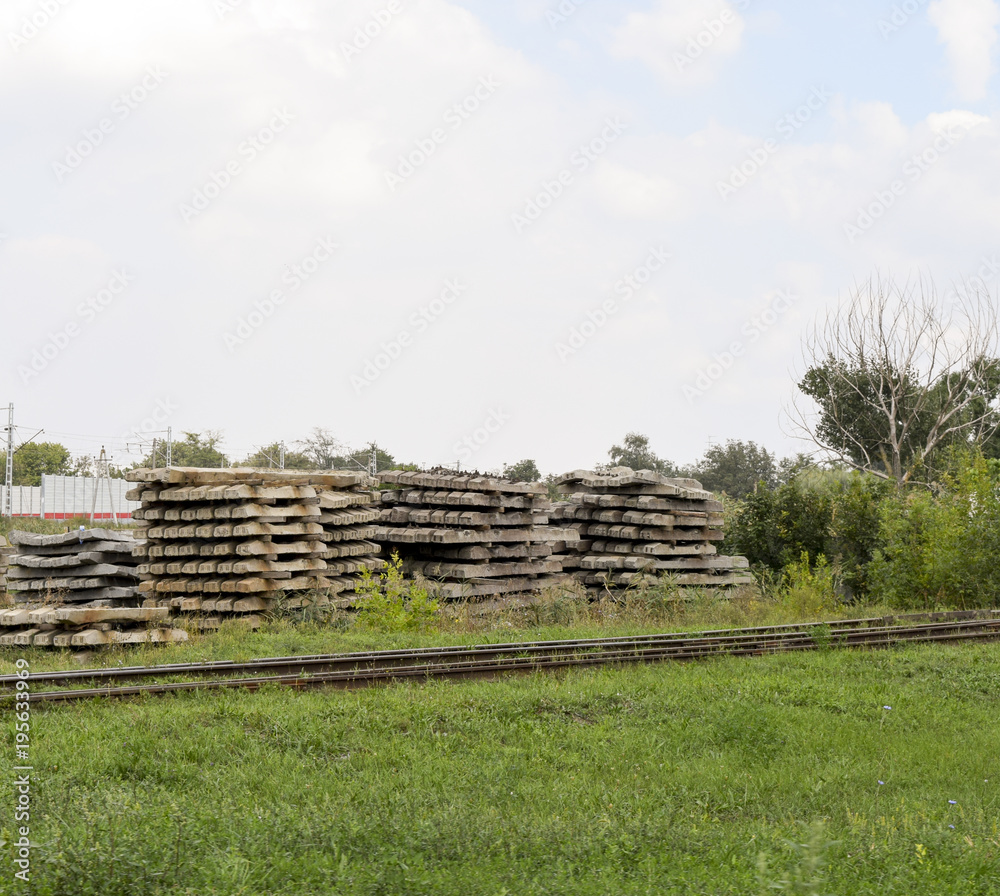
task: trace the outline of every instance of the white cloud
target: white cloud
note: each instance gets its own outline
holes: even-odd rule
[[[937,0],[928,9],[929,19],[938,31],[939,40],[945,44],[953,81],[960,99],[971,101],[982,99],[986,94],[988,82],[995,69],[992,57],[992,50],[997,38],[996,26],[1000,21],[1000,10],[995,0]]]
[[[736,52],[740,48],[744,21],[732,3],[715,0],[661,0],[652,12],[632,12],[615,32],[610,52],[618,58],[639,59],[672,86],[702,83],[712,80],[719,60]]]
[[[499,405],[512,419],[475,461],[483,467],[533,456],[546,471],[591,465],[630,428],[648,433],[657,451],[679,461],[699,456],[708,436],[751,438],[786,453],[776,429],[775,384],[785,383],[801,325],[819,302],[873,269],[928,265],[943,283],[976,269],[999,245],[1000,127],[962,108],[913,111],[913,97],[892,104],[876,81],[859,97],[846,86],[788,139],[775,128],[776,115],[799,102],[815,75],[812,57],[769,92],[764,81],[741,93],[728,83],[685,113],[593,48],[582,28],[552,36],[543,17],[534,26],[551,49],[548,57],[442,0],[410,0],[363,52],[347,60],[341,48],[386,0],[359,5],[243,0],[221,21],[208,0],[152,0],[141,17],[126,0],[89,0],[87,11],[72,4],[22,52],[0,56],[0,96],[4,101],[0,283],[5,322],[18,349],[0,368],[12,400],[41,427],[113,436],[143,417],[159,395],[178,403],[174,431],[222,428],[234,454],[323,425],[358,445],[374,438],[402,460],[455,461],[451,444]],[[651,64],[670,83],[713,77],[740,44],[743,23],[736,18],[680,73],[672,57],[731,6],[641,1],[617,13],[616,54]],[[119,266],[136,275],[129,291],[26,389],[15,370]],[[741,335],[747,319],[776,288],[801,294],[801,303],[748,349],[732,375],[690,406],[680,391],[698,367]],[[170,75],[62,184],[49,166],[153,63]],[[327,233],[343,247],[236,352],[227,352],[221,334],[237,325]],[[565,365],[554,349],[656,246],[672,259]],[[359,397],[347,381],[375,351],[409,327],[415,342]],[[185,227],[177,207],[233,157],[246,164],[202,215]],[[854,244],[842,227],[894,179],[905,179],[906,190]],[[409,320],[454,276],[469,288],[426,332],[412,330]],[[564,170],[572,175],[558,198],[519,236],[510,218]],[[77,356],[92,377],[116,383],[116,402],[81,403],[70,388]],[[384,175],[439,128],[447,137],[402,185],[391,191]],[[252,162],[236,149],[285,104],[296,116]],[[628,126],[591,165],[570,161],[616,115]],[[501,85],[455,128],[443,116],[490,75]],[[744,187],[724,201],[716,184],[744,164],[752,171]],[[593,81],[574,77],[582,66],[557,40],[571,34],[594,69]],[[951,126],[964,135],[933,158],[934,135]],[[906,161],[928,150],[919,179],[903,174]],[[751,162],[767,139],[779,146],[755,173]]]

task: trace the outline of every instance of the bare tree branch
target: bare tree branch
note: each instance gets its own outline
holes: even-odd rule
[[[835,459],[885,479],[905,482],[928,468],[936,451],[948,445],[980,443],[991,438],[1000,428],[1000,362],[997,351],[1000,328],[996,301],[976,285],[953,291],[950,305],[939,300],[933,283],[922,277],[901,285],[876,273],[868,282],[856,285],[846,304],[813,323],[803,342],[804,371],[798,387],[819,406],[807,409],[797,400],[785,410],[795,432]]]

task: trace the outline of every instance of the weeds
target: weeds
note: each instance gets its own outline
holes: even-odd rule
[[[367,569],[362,570],[355,587],[359,608],[357,615],[357,623],[371,630],[383,632],[424,631],[433,627],[438,615],[439,602],[430,596],[428,589],[422,580],[408,580],[403,578],[402,561],[395,550],[382,572],[374,575]]]

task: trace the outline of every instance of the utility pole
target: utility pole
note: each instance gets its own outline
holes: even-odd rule
[[[172,427],[168,426],[167,433],[166,465],[168,469],[172,466]]]
[[[377,447],[374,441],[371,444],[370,467],[370,474],[373,478],[377,476],[378,471],[377,466]]]
[[[151,467],[156,469],[157,443],[158,439],[154,437],[152,441],[151,463]]]
[[[118,523],[118,518],[114,503],[113,489],[110,477],[109,468],[104,446],[102,446],[99,458],[96,463],[97,468],[96,471],[97,477],[95,483],[94,492],[90,517],[90,521],[93,522],[96,511],[99,493],[103,484],[106,482],[109,494],[109,502],[111,509],[112,517],[116,526]]]
[[[12,518],[12,490],[13,468],[14,410],[13,402],[8,405],[9,417],[7,431],[7,440],[5,474],[5,479],[6,491],[3,511],[3,515],[9,518]]]
[[[282,471],[285,467],[285,456],[286,450],[284,441],[280,442],[279,455],[279,466]]]

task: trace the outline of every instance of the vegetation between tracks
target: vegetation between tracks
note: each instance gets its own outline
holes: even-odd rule
[[[27,887],[15,881],[5,855],[0,891],[43,894],[380,893],[765,893],[777,885],[786,892],[984,894],[1000,890],[999,772],[1000,646],[989,644],[866,652],[826,652],[676,665],[593,670],[507,680],[395,686],[355,692],[227,692],[33,710],[32,879]],[[13,806],[12,788],[5,783],[0,798]],[[6,812],[2,839],[13,839]]]

